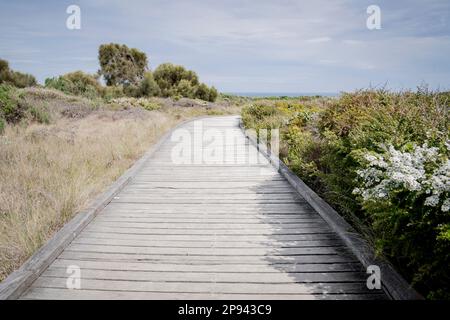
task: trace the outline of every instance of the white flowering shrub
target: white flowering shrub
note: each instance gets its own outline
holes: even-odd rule
[[[444,155],[440,154],[438,148],[434,147],[429,147],[425,144],[422,146],[413,146],[412,151],[403,151],[396,150],[393,146],[389,146],[385,154],[368,153],[364,156],[368,163],[366,168],[356,171],[361,182],[359,187],[354,189],[353,193],[362,196],[363,201],[373,201],[388,200],[393,201],[395,197],[400,194],[404,197],[416,199],[423,198],[424,206],[438,208],[443,212],[448,212],[450,208],[450,160]]]
[[[357,187],[352,192],[360,199],[366,215],[377,235],[377,246],[379,250],[396,259],[397,265],[405,265],[405,261],[411,269],[416,270],[413,276],[413,284],[425,284],[429,287],[441,288],[428,294],[429,298],[443,298],[450,299],[449,291],[450,283],[448,268],[450,264],[450,201],[449,197],[450,189],[450,163],[448,155],[449,151],[448,144],[440,148],[414,145],[405,150],[398,150],[391,145],[387,147],[385,153],[366,153],[364,157],[367,165],[357,171]]]

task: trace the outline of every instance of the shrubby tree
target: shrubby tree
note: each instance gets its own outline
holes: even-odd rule
[[[206,101],[214,102],[217,98],[218,94],[217,90],[213,87],[209,88],[206,84],[202,83],[196,87],[195,97]]]
[[[16,71],[11,70],[9,67],[9,63],[5,60],[0,59],[0,84],[4,83],[12,85],[16,87],[23,88],[36,85],[37,83],[35,77],[29,74],[23,73]]]
[[[195,87],[193,87],[191,82],[190,81],[186,79],[182,79],[175,88],[175,94],[180,96],[190,98],[194,98],[195,96]]]
[[[153,74],[149,71],[145,73],[144,78],[141,83],[140,86],[140,95],[150,97],[157,96],[161,95],[161,90],[158,85],[154,78]]]
[[[166,97],[173,96],[177,94],[177,86],[183,79],[190,83],[191,87],[197,86],[199,82],[197,74],[193,71],[187,70],[182,66],[169,63],[165,63],[158,66],[153,73],[155,80],[160,88],[162,96]],[[186,84],[182,84],[182,88],[186,88]]]
[[[79,95],[91,98],[94,98],[103,95],[103,89],[95,76],[85,73],[81,71],[75,71],[58,77],[50,78],[45,79],[45,86],[49,88],[53,88],[59,90],[68,94]]]
[[[142,80],[146,71],[148,70],[148,61],[145,53],[133,48],[129,48],[125,45],[111,43],[101,45],[99,49],[99,59],[100,67],[99,74],[103,76],[108,86],[119,85],[138,85]]]
[[[162,97],[179,96],[202,99],[208,101],[215,101],[218,94],[215,88],[210,88],[204,84],[199,82],[197,74],[193,71],[185,69],[183,66],[175,65],[168,63],[164,63],[157,67],[154,73],[154,78],[161,90]]]
[[[9,64],[6,60],[0,59],[0,82],[4,81],[9,75],[10,70],[9,68]]]

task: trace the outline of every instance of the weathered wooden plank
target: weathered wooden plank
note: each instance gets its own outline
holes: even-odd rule
[[[213,197],[218,195],[231,196],[239,195],[258,196],[271,195],[269,196],[281,195],[295,195],[295,193],[291,190],[287,188],[279,188],[276,190],[268,190],[270,189],[263,190],[239,189],[235,188],[223,189],[172,189],[151,188],[132,188],[126,190],[121,193],[121,196],[128,195],[170,196],[179,196],[186,197],[191,195],[196,196],[202,195],[213,196]]]
[[[310,207],[301,207],[303,206],[287,208],[278,211],[274,208],[250,208],[233,206],[235,207],[226,207],[225,205],[218,207],[212,207],[205,204],[202,211],[202,206],[195,205],[186,205],[182,207],[153,206],[145,206],[145,208],[139,209],[139,207],[129,203],[130,208],[128,209],[120,203],[111,203],[109,207],[102,211],[102,214],[122,214],[126,213],[141,214],[169,214],[190,215],[195,214],[200,216],[223,215],[236,215],[265,216],[290,215],[310,215],[314,212]]]
[[[302,200],[301,198],[294,194],[289,193],[275,194],[209,194],[205,193],[201,194],[174,194],[170,193],[158,194],[154,194],[146,192],[141,193],[125,194],[121,193],[118,197],[117,195],[114,200],[120,200],[123,202],[148,201],[146,200],[155,201],[153,200],[162,201],[172,200],[181,202],[187,200],[199,200],[203,201],[207,200],[211,202],[219,202],[223,200],[229,201],[227,200],[234,201],[231,203],[236,203],[242,200],[254,200],[258,203],[261,203],[261,200],[266,200],[272,203],[293,201]]]
[[[352,271],[350,272],[312,272],[292,273],[284,272],[266,273],[244,272],[211,273],[203,272],[173,272],[155,271],[151,272],[134,270],[103,270],[82,268],[81,273],[82,281],[87,280],[117,280],[155,282],[202,282],[225,283],[277,284],[308,283],[327,283],[344,282],[349,283],[356,282],[360,283],[365,281],[365,273]],[[41,275],[45,277],[67,278],[66,269],[50,267]]]
[[[76,265],[82,269],[101,270],[119,270],[157,272],[205,272],[209,273],[213,272],[226,273],[232,272],[253,273],[282,273],[287,272],[291,273],[306,272],[348,272],[352,271],[361,272],[365,271],[359,263],[332,263],[292,264],[240,264],[239,262],[231,264],[181,264],[134,262],[90,260],[77,260]],[[53,268],[62,268],[66,270],[70,266],[75,264],[74,260],[58,259],[52,265]]]
[[[45,299],[49,300],[62,299],[70,299],[77,300],[81,299],[98,300],[147,300],[160,299],[183,300],[214,300],[218,299],[237,300],[249,300],[253,299],[264,300],[383,300],[387,298],[384,294],[331,294],[327,293],[315,294],[278,294],[274,295],[266,294],[224,294],[192,293],[138,292],[116,291],[94,290],[74,290],[54,288],[42,288],[32,287],[23,297],[23,299]]]
[[[92,245],[72,243],[66,250],[69,251],[90,252],[111,253],[139,254],[154,255],[181,255],[234,256],[280,256],[303,255],[322,255],[339,254],[346,251],[343,247],[311,247],[289,248],[206,248],[184,247],[151,247],[108,245]]]
[[[152,180],[136,182],[137,181],[133,180],[129,185],[130,187],[139,188],[168,188],[175,189],[180,188],[187,189],[203,189],[244,188],[251,188],[254,190],[265,190],[269,188],[274,190],[278,188],[284,188],[289,187],[286,181],[268,181],[263,184],[257,181],[221,181],[217,182],[211,181],[207,182],[203,181],[196,181],[195,183],[183,181],[173,182],[165,180],[161,181],[150,181]]]
[[[202,234],[196,235],[164,235],[164,238],[160,235],[138,234],[120,234],[85,230],[80,235],[80,237],[87,237],[99,239],[116,239],[135,240],[158,241],[164,240],[167,241],[182,241],[186,242],[193,241],[204,241],[241,242],[265,242],[269,241],[274,243],[290,241],[305,241],[327,239],[336,241],[339,243],[338,239],[335,234],[331,233],[309,234],[285,235],[206,235]]]
[[[307,227],[317,228],[321,227],[326,228],[325,222],[321,220],[315,220],[317,221],[296,222],[288,224],[284,224],[264,222],[246,224],[244,223],[216,223],[212,224],[208,223],[195,222],[179,224],[168,222],[120,222],[120,228],[130,228],[154,230],[160,229],[181,230],[218,230],[243,229],[239,231],[244,233],[248,231],[259,230],[284,230],[297,229]],[[117,227],[118,224],[114,221],[106,221],[96,220],[95,225],[99,227]]]
[[[243,223],[255,221],[266,222],[276,222],[285,223],[299,221],[320,220],[320,218],[310,213],[296,214],[232,214],[218,213],[214,214],[202,213],[160,213],[138,212],[115,212],[117,213],[102,214],[97,217],[98,219],[106,221],[116,220],[117,221],[121,220],[138,221],[157,221],[174,222],[186,220],[186,221],[207,221],[211,223],[228,221],[230,223],[239,223],[241,218]]]
[[[178,204],[182,205],[189,204],[210,204],[220,206],[223,204],[232,204],[236,206],[241,205],[251,204],[255,205],[264,204],[300,204],[304,203],[303,200],[288,200],[284,199],[280,200],[267,200],[263,199],[257,200],[244,200],[222,199],[169,199],[171,198],[163,199],[121,199],[120,197],[111,201],[113,203],[146,204],[151,205],[156,204],[163,205]]]
[[[123,246],[135,246],[158,247],[175,247],[198,248],[209,248],[213,247],[218,248],[279,248],[314,247],[335,247],[343,244],[336,240],[320,240],[298,241],[287,241],[283,242],[275,241],[246,242],[242,241],[227,242],[211,240],[209,241],[169,241],[164,238],[156,241],[152,240],[122,239],[112,238],[106,239],[86,237],[81,235],[71,243],[78,244],[103,245],[108,245],[112,246],[116,245]]]
[[[76,261],[83,260],[113,261],[146,262],[157,262],[186,264],[221,264],[225,265],[238,263],[253,264],[290,264],[313,263],[339,263],[358,262],[355,258],[350,255],[341,254],[337,255],[312,255],[290,256],[217,256],[171,255],[157,255],[110,253],[87,252],[65,250],[59,257],[63,259],[68,259]]]
[[[246,203],[238,202],[240,203],[222,203],[219,208],[217,203],[173,203],[169,206],[166,204],[159,204],[131,203],[123,203],[111,202],[106,210],[118,210],[122,209],[127,210],[160,210],[180,212],[181,211],[195,210],[205,212],[215,211],[222,212],[234,212],[249,211],[252,213],[267,212],[269,211],[275,213],[298,213],[307,210],[311,213],[311,209],[309,205],[305,203],[291,203],[287,204],[281,203],[255,203],[253,200]]]
[[[240,216],[228,217],[223,217],[219,215],[213,216],[195,217],[193,218],[189,216],[179,215],[146,215],[139,214],[137,215],[114,215],[111,214],[107,215],[101,215],[96,217],[96,221],[121,223],[124,222],[160,223],[183,224],[188,223],[207,223],[211,225],[214,224],[259,224],[263,223],[272,224],[285,224],[305,222],[316,222],[323,221],[320,217],[303,215],[305,216],[284,217],[280,218],[277,216],[273,217],[257,216],[252,216],[236,219]]]
[[[113,227],[101,226],[95,224],[85,227],[87,231],[112,233],[121,234],[126,234],[169,235],[177,234],[182,235],[232,235],[236,236],[245,235],[288,235],[324,233],[329,233],[330,230],[326,227],[304,227],[300,229],[267,228],[263,229],[248,230],[243,234],[243,230],[233,229],[218,230],[204,229],[176,229],[178,230],[170,229],[153,229],[131,228],[117,226]]]
[[[268,294],[318,294],[326,292],[331,293],[369,293],[365,281],[360,283],[306,283],[267,284],[245,283],[217,283],[207,282],[203,283],[197,282],[163,282],[129,281],[123,280],[119,281],[104,279],[100,280],[88,279],[82,279],[81,288],[91,290],[133,291],[156,292],[173,292],[196,293],[234,293],[257,294],[263,293]],[[41,276],[34,284],[34,287],[47,288],[66,288],[67,277],[58,278]]]

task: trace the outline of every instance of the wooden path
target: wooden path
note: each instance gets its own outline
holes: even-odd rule
[[[381,290],[368,290],[366,284],[367,274],[358,260],[353,256],[327,224],[273,167],[265,160],[258,163],[242,163],[250,156],[258,156],[256,148],[250,145],[238,127],[238,117],[218,117],[201,120],[204,130],[213,129],[235,134],[237,150],[224,161],[208,162],[184,164],[173,163],[172,151],[180,142],[170,140],[163,144],[125,188],[117,195],[40,276],[21,297],[25,299],[382,299],[387,298]],[[81,274],[80,289],[67,289],[68,266],[80,267]],[[195,121],[182,126],[183,131],[194,135]],[[229,143],[225,138],[219,145],[228,151]],[[207,153],[213,148],[204,144],[202,150]]]

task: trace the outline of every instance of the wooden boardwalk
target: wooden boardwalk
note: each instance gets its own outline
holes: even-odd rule
[[[251,164],[246,159],[259,154],[256,148],[248,143],[238,126],[238,117],[219,117],[200,120],[204,130],[212,129],[235,134],[236,151],[224,161],[199,162],[195,158],[192,163],[174,164],[173,151],[179,142],[169,140],[161,146],[126,187],[111,201],[22,295],[22,299],[382,299],[386,298],[382,290],[368,290],[366,284],[367,274],[360,263],[319,215],[266,160]],[[80,289],[67,289],[68,266],[80,267],[81,278]],[[188,122],[181,129],[195,137],[194,129],[197,122]],[[224,138],[218,145],[230,151],[228,141]],[[213,148],[205,143],[201,148],[207,155]]]

